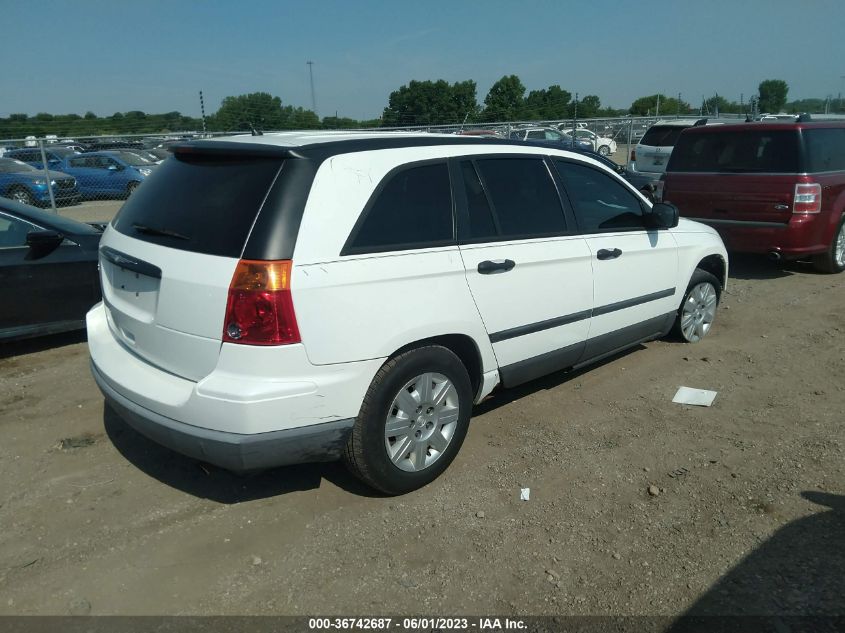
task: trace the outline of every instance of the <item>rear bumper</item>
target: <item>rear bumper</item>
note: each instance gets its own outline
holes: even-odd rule
[[[786,259],[794,259],[825,252],[829,248],[832,237],[829,220],[826,214],[814,214],[812,215],[793,215],[787,223],[701,218],[688,218],[709,225],[718,231],[729,251],[751,253],[776,253]]]
[[[93,376],[108,402],[133,428],[154,441],[183,454],[235,471],[250,470],[303,462],[332,460],[338,457],[372,378],[384,361],[378,359],[334,365],[317,366],[308,362],[303,345],[268,347],[222,344],[215,368],[204,379],[193,381],[173,374],[150,363],[118,341],[110,329],[102,302],[90,310],[87,316],[88,341]]]
[[[131,401],[112,388],[104,378],[95,363],[91,361],[92,374],[109,405],[129,426],[156,443],[182,454],[235,472],[243,472],[292,464],[333,460],[339,458],[354,423],[352,418],[305,427],[249,435],[218,431],[196,427],[162,416]]]

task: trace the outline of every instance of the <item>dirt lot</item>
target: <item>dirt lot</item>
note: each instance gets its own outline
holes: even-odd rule
[[[711,336],[698,346],[656,341],[583,372],[553,376],[495,396],[477,408],[466,443],[453,466],[432,486],[400,498],[375,497],[336,465],[290,467],[242,479],[173,454],[140,437],[107,410],[89,374],[84,336],[64,336],[0,347],[0,614],[257,614],[554,614],[807,613],[845,613],[845,476],[842,421],[845,408],[845,276],[820,276],[802,263],[778,268],[756,258],[735,258],[730,286]],[[670,403],[679,384],[719,391],[712,408],[693,408]],[[519,501],[520,487],[530,487],[530,501]]]

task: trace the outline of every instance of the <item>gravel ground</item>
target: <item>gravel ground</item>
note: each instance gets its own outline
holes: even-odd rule
[[[778,268],[760,259],[737,257],[714,330],[700,345],[655,341],[582,372],[554,375],[513,390],[499,392],[477,407],[464,448],[448,471],[429,487],[399,498],[383,498],[362,487],[337,464],[288,467],[242,479],[169,452],[138,436],[106,408],[89,374],[83,333],[0,346],[0,614],[466,614],[677,615],[682,613],[845,614],[845,481],[842,422],[845,405],[845,276],[821,276],[802,263]],[[680,384],[719,391],[712,408],[693,408],[670,402]],[[530,489],[530,501],[520,501],[520,487]]]

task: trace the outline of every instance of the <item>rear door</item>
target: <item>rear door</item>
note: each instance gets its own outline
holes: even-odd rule
[[[717,126],[697,129],[680,137],[669,165],[662,199],[676,204],[683,216],[706,221],[716,226],[767,225],[786,225],[791,218],[796,175],[801,171],[799,136],[795,129],[768,129],[726,130]]]
[[[547,161],[541,157],[521,155],[457,159],[452,162],[459,213],[459,241],[468,283],[495,352],[503,383],[508,387],[572,365],[581,358],[588,329],[593,297],[590,251],[584,239],[577,235],[572,217],[565,211]]]
[[[643,202],[620,179],[594,166],[568,159],[556,159],[554,163],[562,179],[580,228],[587,242],[591,256],[594,302],[584,358],[595,358],[663,331],[678,306],[678,283],[678,259],[677,244],[669,231],[647,230],[644,223]]]
[[[137,355],[153,365],[185,378],[198,381],[214,369],[219,355],[229,284],[252,227],[284,162],[284,158],[231,155],[177,155],[165,163],[123,206],[101,241],[100,257],[103,298],[110,328],[114,336]],[[285,235],[277,234],[274,239],[283,240]]]

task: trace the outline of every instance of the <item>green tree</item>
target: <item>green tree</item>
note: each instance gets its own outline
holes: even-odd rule
[[[525,88],[520,79],[515,75],[503,76],[503,77],[493,84],[484,100],[485,107],[482,116],[485,121],[506,121],[518,119],[523,110],[524,102]]]
[[[578,104],[578,118],[594,118],[598,116],[599,111],[601,108],[601,103],[599,97],[595,95],[586,95]]]
[[[532,90],[524,100],[519,118],[527,120],[543,120],[562,119],[568,117],[568,108],[571,98],[571,93],[563,89],[558,85],[552,85],[546,89]]]
[[[431,81],[421,81],[413,80],[390,94],[387,107],[384,109],[382,118],[384,126],[442,124],[462,122],[466,117],[474,119],[478,111],[475,82],[470,80],[451,84],[443,80]]]
[[[84,119],[89,120],[95,120],[98,118],[96,114],[91,111],[87,111],[84,116]]]
[[[215,116],[216,124],[219,130],[226,131],[245,130],[251,127],[261,130],[272,130],[283,129],[284,116],[281,99],[266,92],[257,92],[235,96],[229,96],[224,98]]]
[[[760,112],[771,113],[777,113],[782,111],[787,101],[788,87],[787,83],[783,80],[769,79],[761,82],[758,88],[759,98],[758,107]]]
[[[656,94],[636,99],[631,106],[630,111],[631,115],[640,116],[658,115],[665,116],[683,114],[688,114],[690,109],[689,104],[672,97],[667,97],[662,94]],[[657,105],[659,95],[659,113],[657,110]]]

